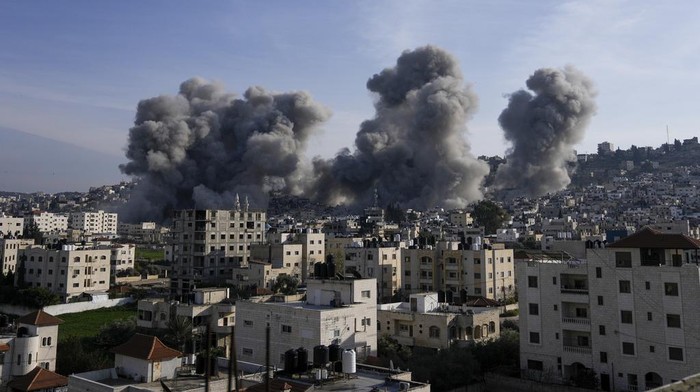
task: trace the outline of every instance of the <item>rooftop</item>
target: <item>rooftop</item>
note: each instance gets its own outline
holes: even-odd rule
[[[629,236],[608,245],[609,248],[645,248],[668,249],[700,249],[700,241],[683,234],[677,234],[663,233],[650,227],[646,227]]]
[[[17,319],[17,324],[25,324],[39,326],[50,326],[62,324],[63,320],[60,319],[41,310],[38,310],[23,316]]]
[[[168,347],[164,344],[156,337],[137,333],[127,342],[115,347],[111,350],[113,353],[144,360],[153,361],[176,358],[182,355],[182,353]]]

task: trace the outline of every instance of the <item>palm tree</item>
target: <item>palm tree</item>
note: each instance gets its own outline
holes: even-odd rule
[[[169,343],[179,348],[184,353],[185,351],[186,343],[192,340],[193,332],[193,328],[192,319],[184,316],[174,316],[176,317],[171,317],[166,326],[167,331],[164,337]]]

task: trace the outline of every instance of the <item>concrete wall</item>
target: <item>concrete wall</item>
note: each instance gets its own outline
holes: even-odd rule
[[[67,304],[52,305],[43,308],[44,311],[52,315],[57,316],[61,314],[72,313],[76,313],[90,310],[120,306],[135,302],[134,298],[120,298],[96,302],[79,302]],[[0,313],[22,316],[37,310],[35,309],[21,306],[6,304],[0,304]]]
[[[563,385],[549,384],[544,384],[529,380],[510,377],[489,373],[485,375],[486,390],[491,391],[533,392],[535,391],[542,392],[590,392],[590,389],[586,389]]]

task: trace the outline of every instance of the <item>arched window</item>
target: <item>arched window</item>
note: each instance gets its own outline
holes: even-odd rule
[[[495,322],[491,321],[489,324],[489,333],[495,333],[496,331],[495,326]]]
[[[488,325],[486,324],[485,323],[482,327],[482,332],[484,336],[484,337],[488,336],[489,332]]]
[[[32,353],[29,353],[28,356],[28,360],[27,364],[31,364],[32,360]]]
[[[471,339],[473,334],[472,327],[469,326],[465,328],[466,337],[467,339]]]
[[[74,262],[79,263],[80,261],[80,257],[75,257],[74,260]]]
[[[482,336],[481,326],[478,326],[474,327],[474,339],[480,339]]]

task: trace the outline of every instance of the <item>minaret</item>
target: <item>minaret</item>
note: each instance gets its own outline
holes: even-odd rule
[[[238,193],[236,193],[235,200],[235,209],[236,211],[240,211],[241,207],[240,203],[240,199]]]
[[[245,199],[245,204],[244,206],[246,213],[249,209],[249,203],[248,196],[246,196]]]

